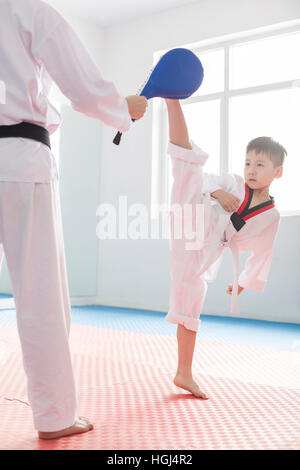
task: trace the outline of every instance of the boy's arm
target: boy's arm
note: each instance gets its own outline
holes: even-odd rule
[[[261,234],[251,241],[251,250],[252,252],[250,256],[246,261],[245,267],[239,277],[239,285],[244,288],[263,292],[266,284],[270,269],[274,245],[280,222],[280,215],[270,225],[263,230]]]
[[[232,194],[221,189],[220,189],[211,193],[212,197],[218,200],[222,207],[228,212],[232,212],[237,211],[240,205],[240,200]]]
[[[237,197],[239,193],[238,188],[243,183],[243,179],[241,176],[232,174],[226,174],[220,175],[204,173],[203,193],[208,193],[212,198],[216,199],[225,210],[229,212],[233,212],[238,209],[242,201]]]

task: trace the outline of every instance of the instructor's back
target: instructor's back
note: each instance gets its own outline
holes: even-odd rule
[[[49,439],[85,432],[94,428],[86,418],[78,418],[75,386],[68,341],[70,326],[70,303],[66,268],[57,171],[55,159],[51,151],[51,136],[60,125],[61,119],[59,112],[50,100],[49,95],[53,80],[70,101],[73,109],[123,132],[129,130],[131,118],[139,119],[144,115],[147,103],[145,98],[135,96],[121,97],[114,84],[104,80],[100,72],[77,35],[58,11],[40,0],[0,0],[0,237],[1,253],[3,245],[16,306],[17,320],[28,387],[28,396],[32,408],[35,428],[40,438]]]

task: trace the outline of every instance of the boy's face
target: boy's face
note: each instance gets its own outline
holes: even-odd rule
[[[245,163],[244,174],[245,181],[251,189],[258,189],[269,186],[272,182],[274,178],[279,178],[282,176],[283,168],[282,166],[275,168],[272,161],[266,153],[262,152],[257,154],[255,150],[250,150],[246,155]]]

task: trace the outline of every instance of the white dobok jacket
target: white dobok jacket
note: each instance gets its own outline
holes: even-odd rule
[[[98,120],[123,132],[129,129],[131,121],[126,100],[119,95],[113,83],[105,81],[80,39],[62,16],[48,4],[39,0],[0,0],[0,125],[8,125],[17,124],[23,121],[34,123],[44,127],[53,134],[60,124],[62,116],[48,97],[54,80],[63,93],[70,101],[73,109]],[[48,182],[57,177],[56,161],[49,148],[41,143],[27,139],[17,138],[0,139],[0,181]]]
[[[234,174],[225,174],[220,176],[203,172],[203,166],[209,156],[191,141],[192,151],[169,143],[168,152],[172,158],[174,183],[173,188],[172,203],[200,202],[204,204],[205,223],[204,256],[204,261],[192,275],[201,276],[208,282],[214,281],[219,269],[224,249],[228,247],[232,250],[234,265],[234,284],[231,309],[232,313],[239,313],[237,299],[238,284],[242,287],[262,292],[266,284],[270,268],[274,244],[280,221],[280,214],[275,207],[273,198],[250,209],[248,208],[251,202],[253,191],[244,181],[241,176]],[[209,195],[218,189],[222,189],[236,196],[240,201],[240,206],[236,213],[226,212],[218,202]],[[243,271],[239,274],[239,254],[250,250],[251,254],[247,260]],[[243,226],[234,225],[236,217]]]

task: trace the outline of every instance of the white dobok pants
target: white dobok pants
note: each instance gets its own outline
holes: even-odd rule
[[[24,366],[27,377],[28,395],[33,412],[35,428],[40,431],[48,432],[60,430],[73,425],[76,415],[76,395],[68,340],[70,328],[70,304],[65,257],[58,180],[47,183],[0,182],[0,243],[3,245],[16,306],[18,332],[20,337]]]

